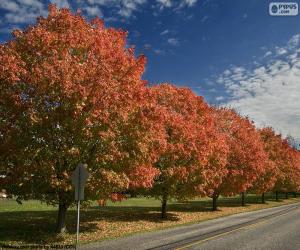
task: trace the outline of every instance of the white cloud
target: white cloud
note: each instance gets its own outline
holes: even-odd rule
[[[46,16],[47,14],[47,8],[41,1],[35,0],[1,0],[0,3],[0,9],[4,10],[5,12],[2,19],[6,24],[27,23],[33,22],[38,16]]]
[[[190,7],[194,6],[197,2],[197,0],[184,0],[183,2],[189,7]]]
[[[190,7],[194,6],[197,2],[199,0],[181,0],[178,7],[179,8],[186,7],[184,6]]]
[[[225,76],[226,75],[228,75],[232,72],[231,71],[227,69],[227,70],[224,71]]]
[[[90,4],[94,4],[105,5],[113,3],[115,4],[115,3],[119,1],[111,0],[88,0],[86,1]]]
[[[153,52],[158,55],[162,55],[165,54],[165,51],[164,51],[160,49],[154,49]]]
[[[41,0],[0,0],[0,11],[3,11],[0,24],[0,28],[3,32],[7,27],[11,27],[14,24],[24,24],[33,23],[38,16],[47,16],[48,3],[50,2],[56,4],[59,8],[66,7],[70,8],[74,10],[77,8],[82,9],[84,13],[91,17],[98,16],[107,21],[116,21],[119,16],[125,18],[121,20],[127,20],[132,17],[134,17],[134,13],[142,11],[146,4],[151,4],[152,1],[142,0],[76,0],[72,2],[68,0],[50,0],[49,2]],[[196,4],[197,0],[155,0],[155,4],[152,4],[152,7],[159,11],[154,13],[157,14],[164,9],[169,8],[173,8],[172,10],[176,11],[180,6],[186,6],[191,7]],[[110,15],[104,17],[102,13],[103,7],[111,10]]]
[[[38,0],[0,0],[0,9],[4,10],[5,12],[3,16],[2,21],[9,24],[16,23],[30,23],[34,21],[36,17],[41,16],[39,15],[46,16],[47,14],[47,5],[46,1]],[[103,6],[114,9],[120,16],[128,18],[132,16],[135,11],[139,11],[143,8],[141,7],[148,1],[144,0],[89,0],[85,1],[81,0],[77,0],[76,3],[77,3],[76,7],[80,8],[86,12],[90,16],[98,16],[103,17],[101,9]],[[66,0],[50,0],[51,3],[56,4],[60,8],[64,7],[71,8],[70,1]]]
[[[101,9],[97,6],[87,6],[83,8],[84,12],[85,10],[87,14],[92,17],[97,16],[101,18],[103,17],[103,15]]]
[[[299,35],[294,35],[285,47],[276,47],[272,57],[262,66],[255,66],[250,70],[240,67],[232,67],[219,76],[217,81],[225,86],[227,92],[230,96],[229,101],[225,104],[235,108],[241,113],[250,117],[255,121],[258,126],[271,126],[284,135],[290,134],[296,138],[300,139],[300,60]],[[270,56],[272,54],[267,52]]]
[[[69,4],[68,0],[51,0],[51,3],[56,4],[57,7],[62,8],[70,8],[70,4]]]
[[[272,52],[271,51],[267,51],[264,56],[265,57],[272,55]]]
[[[169,38],[167,41],[170,45],[177,46],[179,45],[179,40],[176,38]]]
[[[147,43],[143,45],[143,49],[146,50],[150,50],[152,47],[152,45]]]
[[[21,6],[24,5],[26,5],[30,7],[43,8],[43,3],[41,1],[37,0],[20,0],[16,1],[19,2]]]
[[[292,49],[298,46],[300,42],[300,34],[296,34],[298,35],[294,35],[288,42],[288,46],[286,46],[290,49]]]
[[[156,1],[158,4],[160,10],[163,10],[165,8],[170,8],[172,5],[172,1],[170,0],[156,0]]]
[[[276,50],[276,54],[278,55],[282,55],[287,53],[288,52],[285,48],[277,47]]]
[[[120,5],[121,6],[119,12],[118,12],[121,16],[129,18],[133,13],[135,11],[140,10],[140,7],[147,2],[145,1],[147,0],[121,0]]]
[[[19,4],[13,1],[6,0],[8,1],[2,0],[4,1],[0,1],[0,8],[7,11],[17,12],[19,8]]]
[[[224,100],[224,97],[223,96],[219,96],[215,98],[217,100],[215,101],[220,101]]]
[[[119,14],[124,17],[130,17],[133,13],[135,11],[139,11],[147,2],[147,0],[87,0],[88,3],[92,5],[97,5],[109,7],[113,7],[118,9],[118,14]],[[163,10],[165,8],[169,8],[173,6],[173,4],[174,0],[156,0],[156,5],[152,5],[158,8],[159,10]],[[148,1],[148,2],[152,2],[153,1]],[[79,2],[83,2],[85,1],[81,1]]]
[[[178,1],[172,0],[156,0],[157,5],[159,9],[160,10],[164,10],[162,9],[174,7],[175,12],[176,11],[184,7],[194,7],[198,0],[182,0]]]
[[[165,35],[171,32],[167,29],[163,31],[159,34],[161,35]]]

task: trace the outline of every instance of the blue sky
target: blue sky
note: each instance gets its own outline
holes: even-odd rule
[[[291,17],[283,16],[279,17],[269,16],[268,11],[270,1],[266,0],[167,0],[58,0],[49,1],[28,0],[0,0],[0,41],[4,42],[11,37],[9,33],[13,28],[20,28],[35,22],[35,18],[40,15],[47,15],[47,6],[49,2],[55,3],[60,7],[69,7],[74,11],[80,7],[84,16],[89,19],[97,15],[105,20],[106,26],[119,27],[129,31],[128,46],[135,45],[137,54],[143,53],[149,58],[144,78],[151,83],[171,82],[179,86],[187,86],[193,89],[198,95],[202,95],[210,104],[227,105],[236,108],[239,112],[252,118],[258,126],[270,125],[274,127],[285,135],[289,134],[300,139],[300,15]],[[300,0],[294,1],[300,5]]]

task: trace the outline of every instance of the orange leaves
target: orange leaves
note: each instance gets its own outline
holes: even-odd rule
[[[14,52],[13,50],[5,46],[1,45],[0,46],[0,59],[1,57],[0,66],[0,78],[1,82],[4,81],[8,82],[11,84],[15,84],[15,82],[19,81],[22,74],[25,72],[23,68],[24,64],[20,59],[19,55],[15,53]]]
[[[162,137],[164,148],[160,153],[157,161],[155,164],[156,168],[160,170],[161,174],[154,184],[154,189],[155,195],[162,195],[162,192],[167,192],[169,196],[184,198],[192,196],[197,190],[204,190],[200,186],[205,184],[205,180],[209,179],[213,175],[217,174],[212,171],[208,171],[213,160],[224,166],[223,151],[216,153],[217,144],[211,141],[212,137],[216,132],[214,126],[210,108],[201,97],[196,96],[192,91],[186,88],[178,88],[170,84],[161,84],[150,88],[150,98],[156,105],[161,116],[160,123],[161,127],[157,130],[164,136]],[[220,150],[223,145],[219,139]],[[216,165],[216,172],[220,170]]]
[[[267,156],[264,150],[263,143],[252,122],[247,119],[240,116],[232,110],[223,108],[216,110],[217,125],[219,126],[219,130],[225,137],[226,143],[229,147],[229,152],[226,165],[227,173],[224,177],[220,186],[216,189],[216,193],[219,194],[230,195],[243,192],[250,188],[257,177],[264,173],[264,166],[267,161]]]
[[[143,166],[138,166],[130,170],[130,171],[128,174],[128,176],[130,180],[130,187],[133,188],[151,188],[153,184],[154,180],[154,178],[158,176],[160,173],[160,171],[152,166],[150,165],[141,165]]]
[[[38,19],[37,23],[23,31],[14,31],[14,39],[0,47],[0,156],[10,174],[10,188],[16,195],[29,193],[34,197],[45,199],[54,205],[63,195],[68,203],[74,200],[70,184],[69,176],[79,162],[86,162],[92,175],[87,185],[87,197],[105,200],[109,198],[119,200],[123,198],[118,195],[129,188],[141,188],[150,189],[155,196],[161,196],[164,191],[169,196],[182,199],[196,195],[211,195],[216,192],[228,195],[244,191],[252,187],[258,190],[267,190],[273,187],[280,189],[298,189],[300,181],[299,152],[293,149],[269,128],[262,129],[259,134],[252,122],[229,109],[214,109],[207,104],[202,97],[195,95],[189,88],[180,88],[167,83],[147,88],[147,82],[141,78],[145,68],[146,59],[143,55],[135,57],[134,48],[126,48],[126,31],[105,27],[99,18],[89,23],[78,13],[74,15],[67,9],[58,9],[50,4],[48,17]],[[24,183],[23,179],[25,171],[35,177],[33,182]],[[263,180],[263,185],[259,185],[259,180]]]
[[[297,190],[299,187],[299,157],[300,153],[289,145],[287,141],[283,139],[281,135],[274,132],[272,128],[267,127],[260,130],[261,137],[264,142],[266,152],[267,152],[272,165],[272,172],[273,182],[268,189],[272,189],[275,191],[286,191]]]
[[[102,198],[108,198],[111,193],[126,190],[131,182],[128,176],[132,177],[132,186],[150,187],[158,171],[152,167],[153,160],[157,158],[156,148],[161,138],[155,135],[154,126],[150,125],[148,117],[139,115],[147,104],[145,82],[141,79],[146,61],[145,56],[135,57],[133,49],[126,49],[126,32],[112,28],[105,28],[102,21],[96,19],[90,23],[78,14],[74,15],[67,9],[57,9],[54,5],[50,5],[48,18],[39,17],[37,23],[23,31],[16,31],[12,41],[0,47],[0,71],[1,89],[0,110],[6,111],[0,114],[7,123],[1,125],[0,132],[14,127],[14,134],[6,138],[5,145],[15,145],[15,153],[9,170],[18,177],[15,182],[21,181],[14,165],[18,164],[26,169],[29,164],[36,169],[43,168],[43,174],[37,175],[33,184],[37,186],[44,185],[45,197],[55,204],[58,198],[55,194],[63,190],[67,192],[64,197],[72,197],[72,193],[63,187],[69,180],[63,173],[71,173],[80,160],[87,163],[94,178],[91,178],[89,189],[96,193],[101,192]],[[29,188],[26,192],[32,192]],[[33,153],[39,151],[38,155]]]
[[[127,176],[123,173],[117,173],[111,170],[98,169],[97,172],[93,172],[93,174],[91,178],[87,184],[87,189],[93,196],[94,197],[104,199],[104,200],[110,198],[112,193],[116,193],[122,190],[126,190],[129,186],[129,180]]]

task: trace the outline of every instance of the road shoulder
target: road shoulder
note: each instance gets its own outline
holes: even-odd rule
[[[80,249],[168,249],[187,244],[196,240],[201,240],[201,238],[211,237],[217,234],[224,233],[252,223],[256,223],[260,220],[271,218],[273,216],[279,215],[293,209],[300,207],[300,203],[294,203],[285,205],[248,212],[239,213],[194,224],[166,229],[148,233],[139,233],[132,236],[112,240],[108,240],[97,243],[93,243],[82,245]]]

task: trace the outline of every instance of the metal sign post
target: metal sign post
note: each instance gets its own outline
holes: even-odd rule
[[[72,176],[72,183],[75,187],[75,199],[77,202],[77,223],[76,246],[76,250],[79,240],[79,235],[80,215],[80,201],[83,200],[84,200],[84,185],[86,181],[89,177],[89,174],[85,167],[81,162],[76,168],[73,173]]]
[[[76,249],[79,241],[79,226],[80,222],[79,224],[80,218],[80,200],[78,200],[77,205],[77,223],[76,238]]]

